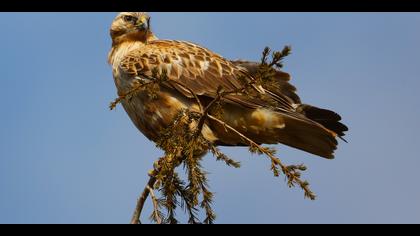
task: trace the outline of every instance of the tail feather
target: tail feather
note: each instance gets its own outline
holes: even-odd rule
[[[284,144],[297,148],[322,157],[330,159],[334,158],[334,152],[338,146],[337,137],[347,142],[343,137],[345,135],[344,131],[348,131],[348,127],[341,122],[341,116],[334,112],[326,109],[319,108],[305,104],[301,104],[297,109],[297,112],[304,116],[301,118],[297,118],[284,116],[286,125],[283,131],[279,133],[279,141]]]
[[[305,104],[301,104],[297,109],[298,112],[304,115],[308,118],[322,125],[326,128],[334,132],[341,138],[345,135],[344,132],[348,131],[348,127],[342,123],[340,122],[341,118],[341,116],[334,112],[326,109],[319,108]]]
[[[334,158],[334,152],[336,149],[338,143],[335,136],[332,132],[325,128],[321,125],[315,122],[311,122],[305,119],[298,119],[291,117],[284,117],[286,125],[278,134],[278,141],[289,146],[317,155],[325,158],[332,159]]]
[[[337,148],[337,133],[318,122],[311,119],[300,113],[290,114],[270,110],[266,110],[251,112],[244,112],[244,110],[239,108],[230,107],[230,113],[224,112],[224,120],[233,127],[257,143],[262,144],[275,144],[279,143],[299,149],[327,159],[334,159],[334,152]],[[237,135],[227,131],[225,126],[216,123],[211,124],[211,125],[218,138],[217,145],[226,146],[245,146],[249,144],[242,139],[238,139]],[[339,118],[335,116],[336,121]],[[253,115],[258,114],[258,116]]]

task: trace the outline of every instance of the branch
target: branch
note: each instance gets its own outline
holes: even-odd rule
[[[151,176],[146,186],[143,191],[142,195],[138,198],[137,202],[136,207],[131,220],[131,224],[141,224],[140,218],[143,207],[146,200],[149,195],[151,186],[153,186],[156,181],[156,178]]]
[[[155,167],[149,174],[150,178],[141,195],[138,199],[137,202],[131,221],[131,224],[141,224],[140,218],[144,205],[144,204],[152,190],[154,185],[155,185],[157,179],[156,176],[160,171],[160,167]],[[162,159],[163,158],[160,158],[158,162]]]
[[[213,145],[211,145],[210,149],[213,154],[216,158],[217,161],[221,161],[220,160],[225,162],[227,166],[231,166],[235,168],[240,168],[241,165],[240,162],[238,162],[230,158],[223,153],[216,147]]]
[[[156,222],[157,224],[161,224],[162,222],[162,220],[160,216],[158,202],[156,196],[155,196],[153,188],[152,188],[148,185],[146,186],[149,192],[150,193],[154,208],[153,213],[153,218]]]
[[[154,81],[151,82],[143,83],[138,84],[132,88],[132,89],[125,93],[119,94],[117,98],[112,102],[111,102],[109,106],[110,110],[114,110],[119,103],[128,98],[131,97],[140,90],[145,87],[157,83]]]
[[[280,159],[274,156],[273,151],[263,147],[258,144],[238,131],[236,129],[217,118],[211,115],[208,115],[209,118],[217,122],[235,133],[250,144],[251,149],[254,148],[261,154],[264,154],[270,158],[272,163],[272,169],[275,176],[278,176],[278,172],[276,166],[279,166],[284,174],[288,180],[289,187],[293,187],[295,183],[299,184],[302,189],[303,189],[305,193],[305,197],[312,199],[310,200],[315,200],[316,196],[309,188],[309,182],[300,180],[300,174],[299,170],[303,171],[307,168],[302,165],[297,166],[293,165],[289,166],[285,166],[280,160]]]
[[[203,111],[203,109],[201,109],[201,116],[198,122],[198,124],[196,130],[197,133],[200,133],[202,130],[206,120],[207,120],[210,110],[221,100],[223,95],[222,88],[219,88],[217,97],[212,100]]]

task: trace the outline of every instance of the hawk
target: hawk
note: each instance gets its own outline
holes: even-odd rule
[[[110,34],[112,41],[112,47],[109,53],[108,61],[112,67],[114,81],[119,95],[125,94],[137,84],[150,80],[154,70],[161,73],[165,71],[169,81],[177,82],[159,84],[159,89],[156,96],[152,97],[148,95],[147,91],[139,91],[131,100],[122,100],[122,105],[136,127],[150,140],[157,141],[161,130],[169,127],[181,110],[186,109],[199,112],[197,97],[203,104],[207,104],[217,97],[221,88],[226,91],[234,91],[244,86],[240,79],[241,77],[252,81],[260,63],[245,61],[234,61],[228,60],[206,48],[190,42],[171,40],[160,40],[151,31],[149,14],[141,12],[123,12],[116,16],[111,25]],[[227,96],[222,106],[222,119],[227,124],[259,144],[283,144],[329,159],[334,158],[334,151],[337,146],[337,138],[341,138],[348,129],[344,124],[340,123],[341,117],[335,112],[302,103],[296,92],[296,88],[289,83],[290,75],[282,71],[276,69],[275,76],[277,80],[276,86],[268,88],[256,85],[255,90],[257,95],[253,97],[238,93]],[[248,146],[246,142],[236,134],[227,130],[221,125],[207,120],[202,129],[202,135],[207,141],[220,146]],[[257,94],[263,94],[277,101],[275,108]]]

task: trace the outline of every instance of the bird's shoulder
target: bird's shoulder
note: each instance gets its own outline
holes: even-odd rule
[[[219,78],[236,76],[244,72],[243,68],[237,66],[228,60],[216,53],[206,48],[192,42],[175,40],[154,40],[126,54],[119,63],[120,68],[127,74],[134,75],[138,75],[138,73],[149,73],[154,69],[158,69],[160,73],[164,70],[167,71],[171,79],[178,79],[182,77],[186,77],[199,79],[210,78]]]

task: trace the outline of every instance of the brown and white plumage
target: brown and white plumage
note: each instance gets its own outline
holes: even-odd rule
[[[161,84],[157,98],[151,98],[146,91],[137,95],[130,101],[123,101],[122,105],[138,129],[151,140],[156,141],[159,132],[170,124],[181,109],[199,110],[198,106],[191,91],[198,96],[204,104],[214,99],[217,95],[220,87],[227,91],[232,91],[242,88],[243,84],[240,79],[252,80],[257,68],[257,63],[242,61],[229,61],[205,48],[192,43],[172,40],[159,40],[150,32],[150,19],[146,13],[121,13],[114,21],[111,27],[111,36],[113,40],[113,46],[109,55],[109,62],[113,68],[114,80],[119,94],[123,94],[130,90],[140,80],[146,80],[152,75],[152,71],[155,67],[159,72],[166,71],[170,80]],[[272,144],[281,143],[327,158],[333,158],[333,153],[337,145],[336,136],[343,136],[348,127],[340,123],[340,116],[331,111],[302,104],[294,86],[289,83],[290,77],[287,73],[278,70],[276,74],[278,82],[270,88],[255,87],[255,91],[277,102],[276,108],[266,102],[268,101],[259,96],[251,97],[240,94],[234,94],[226,96],[222,115],[225,122],[258,143]],[[203,134],[206,139],[219,145],[239,146],[248,145],[242,139],[217,123],[208,121],[204,126]]]

